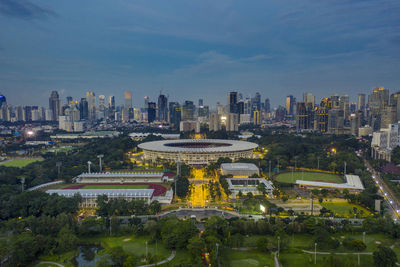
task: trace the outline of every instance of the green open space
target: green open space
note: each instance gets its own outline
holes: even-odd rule
[[[333,212],[336,217],[367,217],[371,215],[371,212],[359,205],[349,203],[346,201],[335,201],[331,202],[327,201],[323,201],[320,205]]]
[[[343,183],[344,181],[339,175],[327,173],[315,172],[302,172],[296,171],[298,172],[286,172],[278,174],[275,176],[275,180],[279,182],[286,183],[295,183],[297,179],[298,180],[315,181],[322,182]]]
[[[16,167],[21,168],[26,166],[34,162],[41,161],[39,158],[34,158],[30,159],[24,158],[15,158],[17,159],[13,159],[3,162],[0,163],[1,166],[12,167]]]
[[[103,185],[91,184],[89,185],[83,185],[85,186],[81,189],[148,189],[149,187],[149,185],[143,185],[137,184],[139,185],[133,184],[121,184]]]
[[[260,253],[259,251],[255,250],[247,250],[245,251],[241,250],[237,250],[227,249],[225,250],[224,251],[224,260],[230,261],[229,262],[229,266],[233,267],[254,266],[273,266],[273,261],[274,263],[273,257],[271,254],[267,253]]]

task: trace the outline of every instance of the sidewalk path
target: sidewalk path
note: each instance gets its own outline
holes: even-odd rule
[[[170,261],[176,256],[176,252],[177,251],[173,250],[170,256],[166,259],[162,261],[158,262],[154,264],[145,265],[137,266],[140,267],[150,267],[158,265],[161,265]]]

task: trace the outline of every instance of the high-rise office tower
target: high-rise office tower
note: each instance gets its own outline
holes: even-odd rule
[[[0,108],[3,104],[7,104],[6,97],[4,95],[0,94]]]
[[[96,97],[94,92],[87,92],[86,95],[86,99],[88,103],[88,119],[91,120],[95,120],[96,118]]]
[[[194,117],[195,107],[192,101],[190,101],[186,100],[182,107],[182,121],[193,120],[194,120]]]
[[[99,109],[101,112],[105,112],[106,108],[105,101],[105,97],[106,99],[105,95],[99,95]]]
[[[296,112],[296,124],[297,130],[301,130],[312,129],[312,112],[313,108],[312,103],[309,103],[299,102],[295,105],[297,105]]]
[[[203,99],[199,99],[198,104],[199,107],[202,107],[203,105]]]
[[[254,103],[257,110],[260,111],[261,109],[261,96],[259,92],[256,92],[254,99]]]
[[[144,98],[144,107],[147,112],[147,110],[149,102],[149,98],[150,97],[146,96]]]
[[[67,96],[66,99],[67,102],[65,103],[68,105],[70,105],[73,100],[72,96]]]
[[[366,103],[365,101],[366,97],[365,99],[366,95],[364,94],[358,94],[357,109],[359,111],[363,111],[364,113],[365,107],[365,103]]]
[[[54,120],[58,120],[58,116],[60,115],[60,103],[59,96],[57,91],[52,91],[52,92],[49,99],[49,109],[51,110],[52,114],[53,121]],[[30,114],[30,111],[29,112]]]
[[[132,93],[130,92],[124,92],[125,105],[124,108],[128,109],[132,108]]]
[[[270,106],[270,102],[269,98],[266,98],[265,101],[264,108],[266,113],[270,113],[271,111]]]
[[[166,96],[162,94],[160,94],[158,98],[158,120],[161,122],[167,122],[168,120],[168,100]]]
[[[108,99],[108,108],[111,110],[115,110],[115,97],[113,96],[109,96]]]
[[[287,117],[290,119],[294,119],[295,111],[295,105],[296,101],[292,94],[286,97],[286,109]]]
[[[253,124],[256,125],[260,125],[261,123],[260,113],[259,110],[254,110],[253,113]]]
[[[81,100],[79,104],[80,118],[82,120],[88,120],[89,116],[88,102],[87,102],[86,98],[81,98]]]
[[[221,128],[220,115],[217,113],[212,113],[210,114],[209,125],[209,131],[217,131],[221,130]]]
[[[238,131],[239,115],[236,113],[229,113],[228,115],[227,113],[226,127],[226,131]]]
[[[315,96],[314,96],[310,93],[304,93],[303,96],[303,101],[306,105],[307,107],[310,103],[311,104],[313,108],[315,105]]]
[[[236,92],[230,92],[228,96],[229,113],[238,113],[237,102],[238,104],[237,95],[238,93]]]
[[[156,120],[156,103],[154,102],[148,102],[147,112],[148,122],[151,123]]]
[[[169,105],[169,121],[171,125],[175,128],[179,128],[179,126],[181,119],[181,108],[179,103],[177,102],[170,102]]]

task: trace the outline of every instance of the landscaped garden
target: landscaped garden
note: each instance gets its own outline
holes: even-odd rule
[[[39,158],[16,158],[14,159],[6,160],[5,162],[1,162],[0,164],[1,166],[10,167],[16,167],[21,168],[26,166],[34,162],[41,161]]]

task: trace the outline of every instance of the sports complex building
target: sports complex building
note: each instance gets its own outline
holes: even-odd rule
[[[138,147],[143,150],[145,160],[150,160],[154,162],[161,159],[162,160],[172,161],[176,162],[179,161],[189,165],[205,165],[216,161],[221,157],[227,157],[235,161],[241,158],[253,158],[253,150],[259,146],[254,143],[244,141],[215,139],[182,139],[180,140],[167,140],[148,142],[137,145]]]

